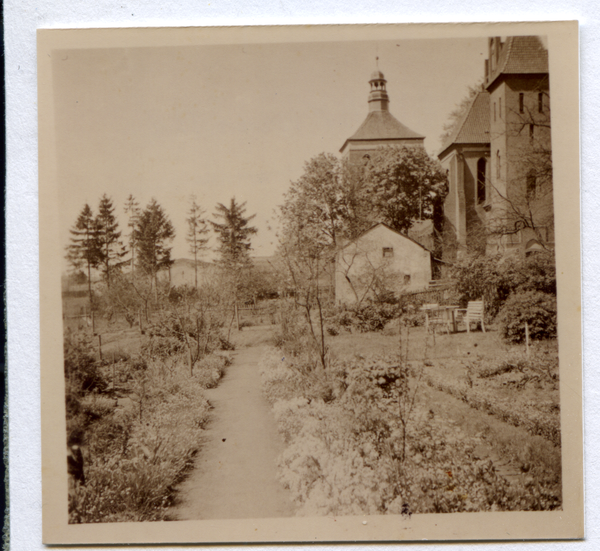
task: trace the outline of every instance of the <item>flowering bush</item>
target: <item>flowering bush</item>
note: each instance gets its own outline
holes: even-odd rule
[[[69,495],[69,523],[163,520],[167,518],[173,495],[173,487],[191,465],[200,440],[200,436],[209,414],[209,405],[203,393],[203,388],[216,384],[229,358],[208,356],[197,366],[195,377],[188,377],[189,370],[183,357],[176,359],[170,369],[166,369],[163,360],[148,360],[145,369],[136,371],[131,380],[130,405],[115,406],[114,400],[100,396],[88,395],[81,402],[82,411],[94,412],[95,417],[88,415],[87,422],[78,426],[84,429],[85,485],[76,484]]]
[[[216,387],[225,370],[225,367],[232,363],[230,357],[224,354],[212,354],[205,357],[194,365],[194,376],[203,388],[211,388]]]
[[[477,440],[464,434],[447,418],[430,416],[425,405],[414,400],[419,387],[420,370],[401,365],[392,358],[367,357],[334,364],[327,375],[333,398],[329,400],[314,398],[316,384],[280,353],[272,349],[263,359],[261,375],[265,392],[271,402],[286,448],[279,459],[279,478],[291,492],[301,515],[409,514],[416,513],[506,510],[549,510],[560,506],[560,487],[556,482],[532,478],[511,484],[496,472],[491,460],[478,458],[475,451]]]
[[[525,291],[512,294],[508,299],[500,311],[498,318],[500,330],[505,338],[510,342],[519,343],[525,341],[525,323],[529,325],[529,335],[532,340],[556,337],[557,327],[557,313],[556,296],[538,291]]]

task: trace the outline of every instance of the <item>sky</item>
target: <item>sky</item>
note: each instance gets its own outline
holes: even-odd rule
[[[486,37],[478,38],[185,46],[59,50],[54,57],[52,71],[55,125],[55,142],[60,200],[60,236],[64,247],[69,243],[69,231],[86,202],[96,213],[99,199],[105,193],[113,199],[121,229],[126,230],[125,202],[130,193],[144,206],[154,197],[170,217],[177,234],[173,244],[172,258],[192,258],[186,239],[186,217],[192,195],[212,219],[216,203],[247,202],[247,214],[256,214],[253,223],[259,230],[252,240],[254,256],[272,255],[276,245],[274,213],[291,181],[300,178],[305,162],[322,152],[338,153],[345,140],[355,132],[368,114],[369,77],[377,64],[386,77],[391,113],[402,123],[426,137],[424,146],[431,155],[440,149],[439,137],[450,113],[467,93],[467,87],[482,80],[486,53]],[[209,244],[216,247],[214,234]]]

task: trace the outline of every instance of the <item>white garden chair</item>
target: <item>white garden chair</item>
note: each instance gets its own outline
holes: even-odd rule
[[[469,301],[466,309],[458,309],[456,311],[459,315],[462,314],[462,319],[465,323],[467,328],[467,332],[470,332],[470,325],[472,322],[477,323],[479,322],[484,333],[486,332],[484,322],[484,300],[479,300],[477,301]]]

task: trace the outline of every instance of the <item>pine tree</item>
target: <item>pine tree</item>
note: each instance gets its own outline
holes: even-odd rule
[[[128,225],[129,231],[128,235],[129,251],[131,255],[131,269],[132,279],[134,276],[135,257],[136,243],[136,228],[141,212],[139,205],[131,193],[126,201],[124,210],[128,217]]]
[[[171,249],[168,245],[175,238],[175,231],[171,222],[154,197],[140,215],[136,227],[135,234],[138,256],[138,264],[141,270],[148,275],[150,281],[154,283],[156,293],[157,274],[160,269],[170,267],[172,263],[170,255]]]
[[[89,205],[86,203],[83,208],[74,225],[70,232],[73,236],[71,239],[71,244],[67,246],[67,252],[66,257],[70,264],[76,269],[80,269],[84,264],[87,268],[88,289],[91,306],[92,302],[91,270],[97,268],[100,264],[102,255],[100,242],[98,238],[98,229],[97,222]]]
[[[98,238],[100,245],[100,250],[102,270],[108,287],[110,287],[110,280],[111,270],[118,265],[120,260],[126,253],[120,240],[121,232],[117,231],[118,225],[114,215],[114,207],[111,199],[105,193],[101,199],[99,205],[99,212],[96,219],[98,234]]]
[[[207,249],[208,237],[202,237],[209,231],[207,227],[206,222],[202,217],[204,212],[196,202],[195,197],[192,197],[192,204],[188,213],[190,217],[186,219],[188,226],[188,230],[186,238],[187,242],[190,244],[190,252],[194,255],[195,288],[198,288],[197,271],[197,257]]]
[[[249,253],[251,249],[250,236],[257,233],[257,228],[247,225],[256,215],[245,217],[245,202],[239,205],[233,197],[228,208],[219,202],[216,207],[215,217],[221,219],[223,223],[209,221],[217,235],[219,245],[220,263],[223,268],[231,272],[237,272],[243,268],[249,268],[251,264]]]

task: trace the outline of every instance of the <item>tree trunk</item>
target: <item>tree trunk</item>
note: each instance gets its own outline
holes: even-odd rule
[[[88,289],[90,305],[90,312],[91,314],[93,308],[92,303],[92,298],[91,277],[91,264],[89,260],[88,260],[87,264],[88,270]]]

